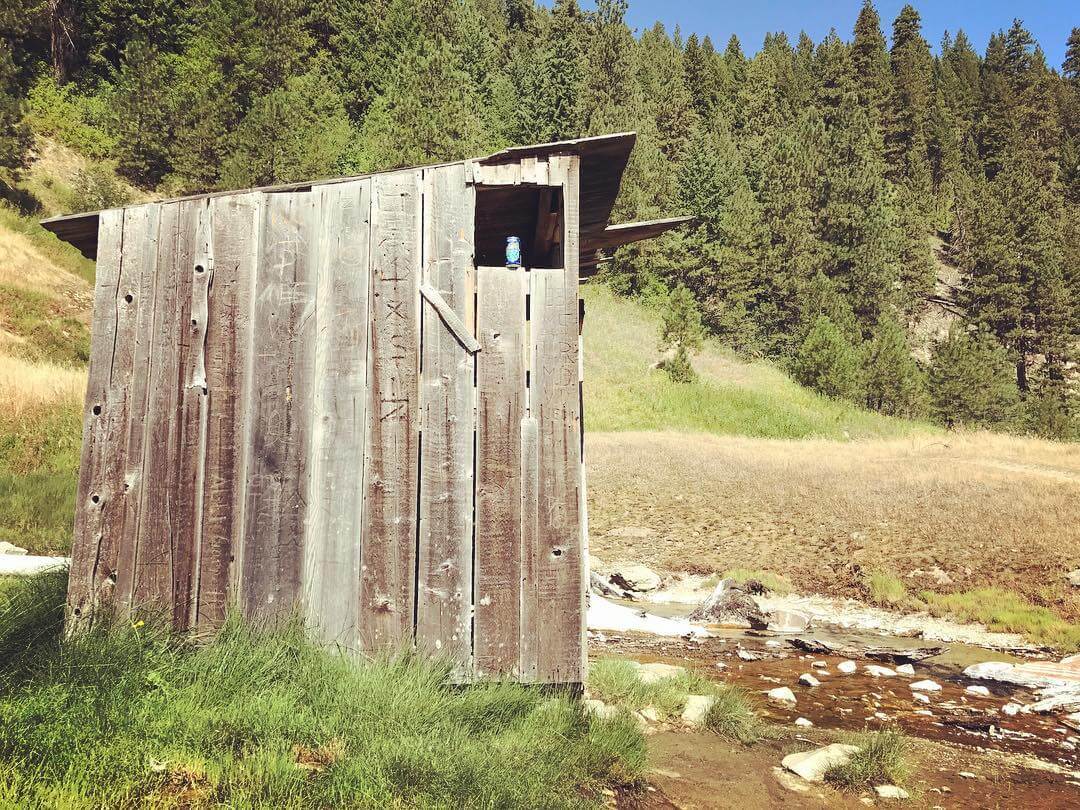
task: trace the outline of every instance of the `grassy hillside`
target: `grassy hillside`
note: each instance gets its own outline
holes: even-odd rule
[[[658,359],[659,314],[634,301],[619,298],[602,284],[585,284],[581,290],[586,303],[585,339],[585,428],[595,432],[672,430],[785,439],[823,438],[833,439],[893,438],[938,432],[932,425],[891,418],[822,396],[800,386],[778,368],[766,362],[745,362],[714,341],[708,341],[702,354],[692,361],[701,378],[694,384],[674,384],[663,371],[650,368]]]

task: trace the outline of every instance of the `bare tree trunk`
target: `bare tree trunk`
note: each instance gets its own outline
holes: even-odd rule
[[[66,82],[69,76],[69,60],[75,49],[71,31],[71,21],[68,17],[69,13],[66,0],[48,0],[48,12],[50,31],[50,41],[53,72],[55,81],[59,84]]]

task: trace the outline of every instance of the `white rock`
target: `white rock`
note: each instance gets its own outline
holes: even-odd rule
[[[934,713],[930,710],[926,709],[917,709],[912,713],[919,715],[933,717]]]
[[[877,719],[882,721],[886,721],[892,719],[888,715],[883,712],[878,711],[874,713],[873,717]]]
[[[965,692],[968,694],[981,697],[990,697],[991,693],[987,687],[980,685],[970,685],[966,687]]]
[[[921,703],[928,704],[931,702],[929,696],[923,693],[919,692],[913,692],[912,696],[914,700]]]
[[[821,682],[813,675],[809,673],[805,673],[799,676],[799,683],[809,687],[815,687],[819,686]]]
[[[892,785],[880,785],[874,787],[874,791],[879,797],[889,799],[905,800],[909,798],[909,793],[902,788]]]
[[[809,793],[811,789],[807,783],[781,768],[774,766],[772,770],[775,777],[780,784],[787,789],[797,793]]]
[[[767,698],[775,702],[793,705],[797,704],[797,699],[791,689],[787,687],[780,687],[767,692]]]
[[[629,631],[640,632],[661,636],[679,637],[688,635],[706,637],[710,635],[708,631],[685,620],[670,619],[646,613],[610,601],[593,593],[589,599],[587,614],[587,625],[590,630],[603,630],[625,632]]]
[[[8,554],[0,554],[0,576],[30,576],[47,571],[61,570],[70,566],[70,558],[66,557]]]
[[[768,630],[779,633],[802,633],[806,631],[810,623],[809,616],[798,611],[779,609],[772,612],[767,628]]]
[[[910,684],[910,689],[914,692],[934,692],[939,691],[943,688],[934,681],[927,679]]]
[[[26,549],[17,546],[7,541],[0,541],[0,554],[7,555],[16,555],[20,556],[25,555],[28,553]]]
[[[800,727],[808,728],[814,726],[813,722],[806,718],[800,717],[794,721],[794,725]]]
[[[855,662],[848,660],[849,661],[844,661],[837,665],[837,669],[844,674],[852,674],[856,672],[857,666]]]
[[[639,711],[639,715],[648,722],[653,723],[659,722],[661,718],[659,711],[654,706],[647,706]]]
[[[811,663],[812,667],[816,669],[828,669],[828,662],[823,660],[816,660]]]
[[[760,660],[762,656],[745,649],[746,648],[739,647],[736,652],[738,659],[745,661],[753,661]]]
[[[599,700],[593,699],[586,699],[583,703],[586,713],[593,716],[603,719],[609,719],[618,714],[618,708],[614,706],[610,706]]]
[[[901,675],[908,676],[913,676],[916,674],[914,668],[912,664],[903,664],[896,667],[896,672]]]
[[[873,677],[895,677],[896,673],[894,670],[877,665],[869,665],[864,668],[866,672]]]
[[[719,661],[714,664],[714,667],[718,670],[724,670],[728,667],[727,666],[724,662],[719,662]]]
[[[1077,569],[1070,572],[1066,575],[1066,579],[1071,586],[1080,588],[1080,569]]]
[[[856,746],[837,743],[811,751],[792,754],[785,756],[781,763],[783,767],[810,782],[822,782],[825,774],[830,768],[847,764],[853,755],[860,749]]]
[[[703,723],[708,712],[715,700],[714,696],[692,695],[688,695],[685,706],[681,716],[683,721],[688,724],[694,726],[698,726]]]
[[[1024,707],[1020,704],[1011,702],[1004,705],[1001,709],[1002,713],[1008,716],[1014,716],[1020,713]]]
[[[660,663],[647,663],[638,665],[637,670],[637,674],[640,681],[645,684],[650,684],[679,676],[686,672],[685,667]]]
[[[642,592],[652,591],[660,588],[662,581],[660,576],[646,566],[638,564],[617,564],[610,567],[609,579],[617,585],[629,591]]]
[[[977,775],[974,773],[966,771],[962,771],[958,773],[959,777],[966,779],[976,779]]]
[[[769,640],[765,642],[766,646],[773,649],[777,649],[782,647],[784,645],[780,641],[774,640]]]

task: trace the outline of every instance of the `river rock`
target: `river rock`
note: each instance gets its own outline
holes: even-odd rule
[[[899,675],[910,676],[915,676],[915,671],[913,665],[909,664],[902,664],[896,667],[896,671]]]
[[[658,589],[662,583],[660,576],[644,565],[636,564],[613,565],[609,577],[612,584],[627,591],[638,592],[645,592]]]
[[[892,677],[896,677],[896,672],[891,669],[877,665],[869,665],[864,668],[866,672],[873,677],[881,677],[885,678]]]
[[[767,629],[768,621],[758,605],[742,584],[736,582],[732,579],[722,579],[716,586],[713,591],[689,616],[690,621],[709,621],[723,624],[728,623],[748,624],[754,629]]]
[[[852,756],[859,751],[858,746],[835,743],[815,750],[787,755],[782,761],[782,766],[809,782],[823,782],[825,774],[830,768],[846,764],[850,762]]]
[[[943,688],[938,683],[927,679],[910,684],[910,689],[914,692],[934,692],[939,691]]]
[[[878,797],[887,799],[904,800],[909,799],[909,794],[906,790],[894,785],[880,785],[873,788]]]
[[[837,669],[844,674],[854,674],[857,670],[857,664],[853,661],[847,660],[849,661],[844,661],[837,665]]]
[[[651,663],[638,664],[636,668],[637,672],[638,678],[642,683],[647,684],[655,683],[659,681],[679,676],[686,672],[686,668],[679,666],[655,662]]]
[[[980,685],[970,685],[966,687],[965,692],[970,695],[981,697],[990,697],[991,693],[987,687]]]
[[[610,719],[618,714],[618,707],[607,705],[602,701],[595,699],[586,699],[583,703],[586,713],[601,719]]]
[[[798,727],[802,727],[807,728],[814,726],[813,722],[808,719],[803,717],[799,717],[794,721],[794,725]]]
[[[654,706],[647,706],[639,711],[639,715],[648,722],[653,723],[659,722],[661,718],[659,711]]]
[[[1080,588],[1080,569],[1077,569],[1070,572],[1066,575],[1066,579],[1069,584],[1074,587]]]
[[[709,710],[715,701],[715,697],[711,696],[697,695],[689,695],[686,700],[685,706],[681,716],[683,721],[688,724],[694,726],[699,726],[703,724],[707,715]]]
[[[809,616],[797,611],[779,609],[772,612],[767,626],[768,630],[778,633],[802,633],[806,631],[810,623]]]
[[[1003,705],[1001,709],[1002,713],[1008,716],[1014,716],[1020,713],[1024,708],[1021,704],[1010,702]]]
[[[0,541],[0,554],[23,556],[28,554],[27,549],[15,545],[6,541]]]
[[[797,702],[796,697],[790,688],[786,687],[780,687],[767,692],[768,699],[775,702],[794,706]]]
[[[763,656],[757,653],[755,653],[742,647],[739,647],[736,652],[737,657],[741,660],[746,661],[754,661],[761,660]]]
[[[931,702],[929,696],[921,692],[913,692],[912,696],[915,701],[921,703],[928,704]]]
[[[805,673],[799,676],[799,683],[809,687],[815,687],[820,686],[820,681],[810,673]]]

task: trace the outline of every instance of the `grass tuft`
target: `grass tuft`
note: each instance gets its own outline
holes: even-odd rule
[[[986,587],[964,592],[941,594],[925,591],[919,595],[934,616],[947,616],[961,621],[980,622],[992,631],[1022,634],[1033,641],[1069,652],[1080,650],[1080,624],[1069,623],[1047,608],[1035,605],[1013,592],[995,587]]]
[[[906,586],[900,578],[894,574],[882,571],[873,571],[866,576],[865,585],[869,600],[873,604],[882,607],[896,609],[911,607],[913,601]]]
[[[889,784],[901,786],[906,782],[910,770],[909,759],[912,752],[912,745],[908,738],[897,730],[885,730],[852,735],[844,741],[860,748],[847,764],[833,766],[825,774],[825,781],[843,790],[859,790],[876,785]]]
[[[649,706],[654,707],[664,719],[672,720],[680,717],[690,694],[711,696],[715,699],[704,721],[705,727],[722,736],[749,744],[761,739],[764,726],[754,712],[749,696],[742,690],[726,684],[713,682],[693,671],[685,670],[675,675],[648,683],[641,680],[634,662],[626,659],[607,658],[591,663],[588,672],[588,687],[590,694],[606,703],[637,711]]]
[[[731,579],[740,583],[752,580],[758,581],[771,591],[780,595],[786,595],[793,592],[794,587],[790,580],[783,576],[769,571],[746,569],[740,569],[726,570],[721,577],[716,579],[713,585],[718,584],[721,579]]]
[[[411,655],[363,662],[316,647],[296,622],[272,632],[231,618],[216,638],[201,647],[147,625],[95,630],[66,642],[59,635],[57,599],[62,602],[63,582],[56,577],[7,584],[0,599],[0,763],[0,806],[200,806],[210,804],[243,807],[575,807],[600,805],[603,789],[638,782],[646,764],[645,740],[629,718],[587,719],[577,702],[514,684],[492,683],[461,689],[447,684],[448,666]]]

